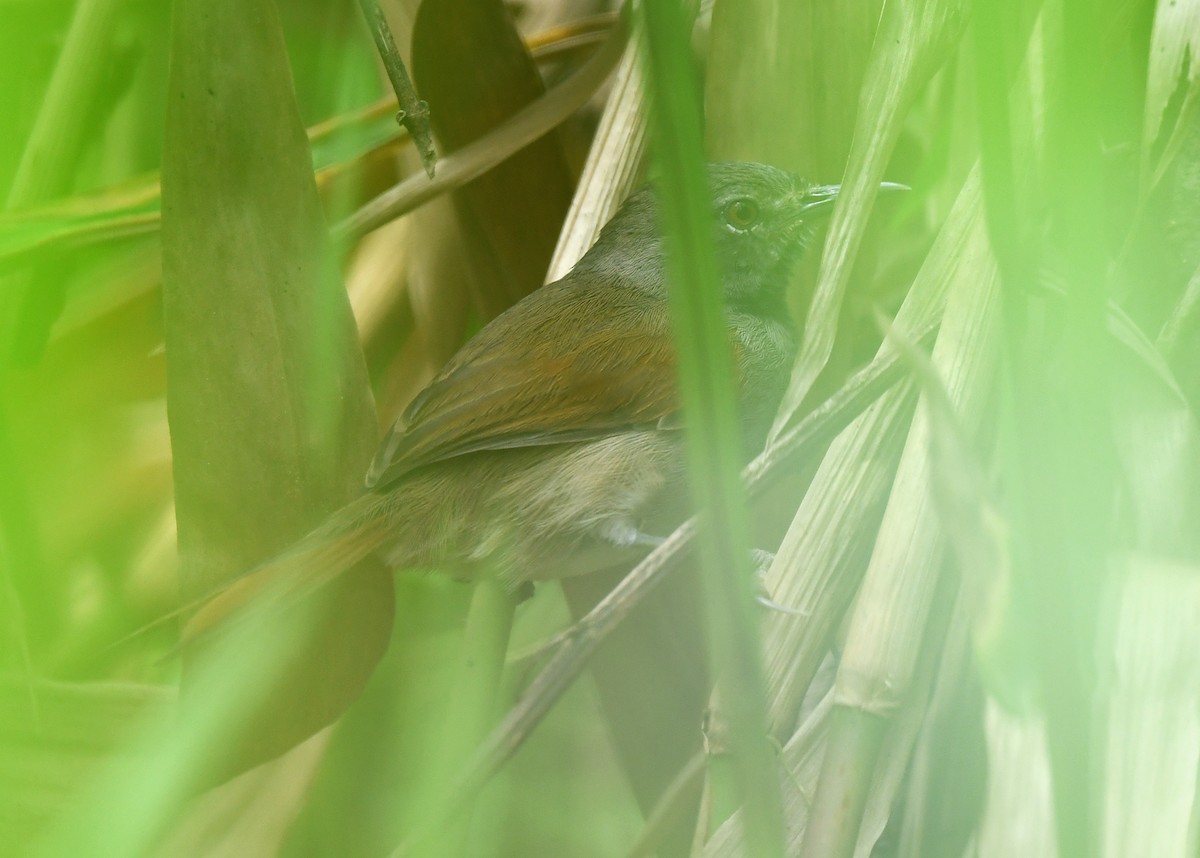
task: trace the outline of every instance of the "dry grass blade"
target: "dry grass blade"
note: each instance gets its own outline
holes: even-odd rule
[[[931,424],[934,412],[928,408],[919,409],[910,430],[864,580],[856,599],[835,683],[835,727],[805,840],[805,854],[821,858],[850,855],[860,840],[861,814],[877,762],[880,739],[895,711],[916,694],[913,682],[942,563],[943,542],[931,489]],[[938,374],[946,379],[946,392],[922,390],[923,401],[945,395],[965,417],[968,434],[978,425],[990,389],[999,335],[995,266],[984,253],[957,260],[946,309],[932,360]],[[918,373],[924,388],[931,379]],[[842,759],[853,760],[853,765],[836,765]],[[888,339],[903,337],[892,330]],[[911,345],[900,350],[911,353]]]
[[[828,738],[829,722],[832,711],[832,692],[828,692],[817,701],[798,729],[782,750],[782,760],[786,819],[788,827],[788,841],[793,854],[798,847],[798,840],[808,820],[812,799]],[[703,846],[702,858],[722,858],[740,855],[742,846],[740,815],[736,814],[723,823]]]
[[[823,770],[804,848],[813,856],[847,856],[864,834],[869,841],[883,829],[880,823],[873,834],[866,831],[846,806],[854,806],[854,795],[864,802],[877,762],[869,750],[902,703],[924,699],[912,684],[942,564],[942,536],[932,496],[930,443],[937,412],[929,407],[919,410],[910,431],[863,585],[858,594],[834,686],[835,725],[853,712],[870,718],[850,718],[850,728],[830,741],[830,755],[835,755],[843,739],[848,753],[861,766],[842,771],[831,766]],[[978,425],[988,397],[998,341],[998,329],[995,268],[987,257],[973,257],[959,267],[934,350],[935,377],[920,372],[923,400],[951,400],[955,409],[966,414],[968,437]],[[894,749],[881,760],[891,763],[908,756],[906,750]],[[929,389],[943,372],[950,389]]]
[[[854,136],[841,191],[836,202],[822,258],[820,273],[807,321],[802,347],[773,430],[776,435],[800,412],[801,406],[832,352],[842,303],[874,199],[912,99],[957,43],[966,19],[966,4],[959,0],[907,0],[886,5],[864,81]]]
[[[893,391],[886,402],[878,404],[831,446],[796,515],[765,582],[776,601],[805,612],[812,618],[802,624],[783,617],[770,617],[764,630],[772,697],[772,727],[778,735],[788,736],[817,667],[828,649],[828,639],[850,601],[869,556],[869,550],[902,446],[903,428],[912,403],[909,397]],[[979,202],[978,182],[972,180],[965,186],[896,319],[896,325],[920,334],[934,325],[941,314],[948,285],[957,267],[987,251],[977,213]],[[883,345],[876,360],[894,357],[891,346]]]
[[[564,276],[593,244],[601,229],[635,185],[645,152],[644,86],[640,69],[643,36],[635,25],[627,47],[614,75],[614,80],[579,182],[546,276],[547,283]]]
[[[770,615],[764,623],[764,646],[771,699],[771,730],[782,740],[790,735],[816,673],[829,648],[830,638],[850,603],[869,555],[871,536],[877,527],[901,448],[902,429],[916,401],[911,388],[906,385],[889,391],[850,426],[830,445],[767,575],[764,585],[774,600],[805,615],[803,622],[787,615]]]
[[[1157,178],[1163,166],[1152,158],[1156,151],[1166,153],[1173,147],[1166,141],[1180,130],[1180,102],[1194,102],[1199,95],[1197,85],[1200,76],[1200,3],[1195,0],[1160,0],[1156,3],[1147,74],[1142,143],[1143,185],[1149,187],[1151,177]],[[1168,113],[1173,101],[1175,114]]]
[[[1044,726],[1040,718],[1022,718],[1009,713],[989,699],[985,718],[988,781],[985,811],[976,839],[977,858],[1011,858],[1016,855],[1032,858],[1057,858],[1050,769]]]
[[[1200,611],[1200,569],[1140,554],[1131,557],[1126,577],[1113,596],[1113,637],[1099,653],[1112,667],[1103,692],[1109,706],[1102,721],[1106,735],[1101,845],[1105,858],[1129,858],[1146,855],[1181,858],[1195,854],[1197,785],[1196,774],[1200,764],[1200,632],[1194,619]],[[1102,651],[1111,644],[1111,654]]]
[[[885,717],[906,695],[941,560],[941,528],[936,519],[933,485],[954,480],[954,475],[934,472],[951,464],[947,457],[933,452],[946,446],[947,433],[956,439],[958,449],[975,434],[988,401],[998,348],[996,277],[991,261],[984,259],[979,267],[965,266],[960,270],[939,334],[932,360],[923,357],[905,336],[889,327],[887,336],[918,369],[913,373],[920,381],[923,404],[911,428],[863,587],[860,592],[838,674],[836,702]]]
[[[871,858],[896,804],[896,796],[910,774],[910,751],[924,722],[931,685],[943,667],[940,649],[946,624],[950,619],[945,596],[954,588],[948,587],[939,592],[938,607],[915,674],[911,692],[879,736],[879,761],[864,785],[862,822],[855,842],[846,845],[857,858]],[[834,692],[831,688],[812,704],[797,730],[781,751],[782,779],[787,825],[787,855],[806,855],[804,842],[807,830],[819,808],[815,804],[821,772],[829,763],[829,751],[836,739]],[[743,853],[740,812],[727,820],[715,833],[702,853],[705,858],[735,858]]]
[[[983,747],[982,724],[983,696],[973,675],[970,596],[953,576],[943,577],[944,589],[957,592],[954,605],[945,604],[951,614],[924,719],[912,751],[912,759],[898,798],[883,813],[901,815],[897,858],[921,858],[928,855],[962,855],[978,823],[982,801],[982,765]]]

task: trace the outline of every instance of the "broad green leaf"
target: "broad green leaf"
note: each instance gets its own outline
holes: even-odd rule
[[[546,277],[547,283],[557,280],[567,273],[591,246],[604,225],[635,186],[642,171],[646,144],[645,94],[642,73],[643,36],[640,28],[635,27],[628,46],[615,72],[612,87],[593,140]]]
[[[329,248],[303,129],[296,111],[286,54],[273,4],[177,0],[173,25],[171,74],[163,166],[163,289],[168,371],[168,409],[174,457],[176,509],[184,593],[199,596],[280,551],[357,493],[376,439],[374,415],[353,320]],[[323,615],[305,649],[269,680],[272,690],[233,743],[211,751],[214,771],[235,770],[279,753],[336,718],[360,690],[388,640],[392,606],[390,575],[380,569],[367,569],[312,599]],[[196,705],[185,682],[184,705]]]

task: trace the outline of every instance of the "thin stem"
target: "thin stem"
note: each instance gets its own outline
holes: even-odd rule
[[[399,54],[385,16],[376,0],[358,0],[364,16],[368,23],[377,49],[397,98],[400,110],[396,117],[399,124],[406,128],[417,147],[425,171],[431,180],[434,176],[437,160],[429,117],[429,105],[424,101],[419,99],[407,70]]]

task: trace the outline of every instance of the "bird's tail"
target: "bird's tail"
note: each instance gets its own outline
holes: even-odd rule
[[[309,534],[280,554],[243,574],[200,602],[196,611],[184,626],[180,643],[185,646],[229,621],[242,615],[250,609],[270,611],[293,604],[344,574],[385,543],[392,534],[386,510],[388,497],[369,492],[340,509]]]

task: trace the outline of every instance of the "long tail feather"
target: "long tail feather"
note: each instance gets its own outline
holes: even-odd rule
[[[245,613],[253,606],[254,610],[277,610],[294,603],[344,574],[387,541],[392,534],[386,516],[378,514],[378,507],[387,501],[381,496],[368,494],[341,509],[320,526],[286,551],[249,571],[204,600],[182,630],[181,645],[187,646],[201,636]]]

